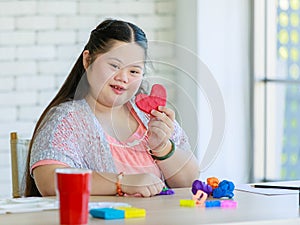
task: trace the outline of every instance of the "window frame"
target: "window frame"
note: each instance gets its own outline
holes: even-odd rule
[[[253,181],[267,181],[280,180],[281,178],[280,174],[281,166],[281,159],[275,149],[283,149],[277,146],[282,144],[282,140],[277,140],[276,131],[277,129],[271,129],[275,123],[280,124],[277,120],[278,116],[272,114],[278,112],[276,103],[277,101],[276,96],[268,95],[268,93],[274,86],[287,85],[293,83],[300,84],[300,82],[290,80],[286,78],[276,78],[277,52],[277,25],[276,21],[277,11],[277,5],[275,0],[254,0],[253,11],[253,79],[252,83],[253,135],[253,166],[252,175]]]

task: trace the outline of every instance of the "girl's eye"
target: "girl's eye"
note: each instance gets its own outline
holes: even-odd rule
[[[110,65],[115,69],[120,69],[120,67],[116,64],[111,63]]]
[[[131,74],[136,76],[141,74],[141,71],[137,70],[130,70],[130,72]]]

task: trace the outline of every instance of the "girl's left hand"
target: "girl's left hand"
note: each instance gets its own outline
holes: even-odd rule
[[[158,109],[160,111],[154,110],[151,111],[151,116],[150,120],[148,124],[148,140],[149,148],[152,150],[158,150],[164,147],[168,143],[171,136],[173,134],[174,128],[175,112],[171,109],[163,106],[159,106]]]

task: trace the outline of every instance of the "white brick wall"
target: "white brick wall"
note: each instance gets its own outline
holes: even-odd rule
[[[56,17],[54,16],[23,16],[15,19],[16,29],[25,30],[44,30],[55,29],[56,27]]]
[[[44,108],[54,95],[67,75],[87,40],[90,32],[99,22],[106,18],[118,18],[133,22],[142,27],[147,34],[149,40],[157,40],[175,41],[175,1],[171,0],[67,0],[0,0],[0,121],[0,197],[11,196],[11,180],[9,146],[9,133],[16,130],[23,138],[30,138],[36,121]],[[173,52],[164,51],[164,57]]]

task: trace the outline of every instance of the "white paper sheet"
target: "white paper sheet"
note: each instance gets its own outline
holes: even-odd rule
[[[0,212],[1,214],[10,213],[16,213],[33,212],[47,210],[51,210],[58,209],[58,204],[56,199],[45,198],[39,197],[29,197],[25,198],[19,198],[1,199],[0,202]]]
[[[13,213],[20,213],[35,212],[47,210],[55,210],[59,208],[59,202],[54,198],[32,197],[28,197],[26,198],[18,198],[0,199],[0,214]],[[89,202],[89,209],[96,208],[102,208],[107,207],[111,208],[116,207],[131,207],[131,205],[127,203],[119,202]]]
[[[241,191],[253,193],[265,195],[283,195],[299,193],[299,191],[295,190],[280,189],[266,188],[256,188],[252,186],[254,185],[246,184],[240,184],[236,185],[235,189]]]

